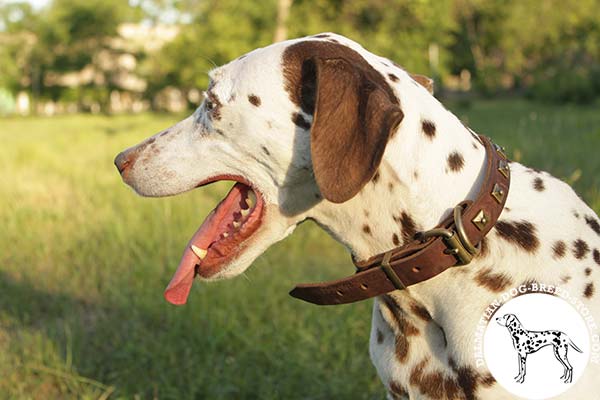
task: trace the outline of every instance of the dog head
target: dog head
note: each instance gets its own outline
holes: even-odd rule
[[[210,81],[203,103],[191,116],[118,155],[115,163],[125,182],[143,196],[165,196],[178,194],[220,180],[228,180],[236,182],[228,195],[217,205],[191,239],[184,253],[179,267],[165,293],[166,299],[175,304],[185,303],[195,275],[203,279],[216,279],[234,276],[242,272],[271,245],[289,235],[298,223],[310,216],[310,210],[320,203],[341,204],[354,197],[373,176],[382,159],[387,142],[403,119],[403,113],[391,84],[397,77],[380,73],[372,65],[386,60],[369,53],[353,41],[334,34],[320,35],[278,43],[249,53],[209,73]],[[408,74],[386,62],[400,74]],[[423,77],[414,77],[423,84],[427,84]]]
[[[519,322],[517,318],[514,314],[506,314],[501,317],[496,317],[496,321],[499,325],[507,327],[515,327],[517,326]]]

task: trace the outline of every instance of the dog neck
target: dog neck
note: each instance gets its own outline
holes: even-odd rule
[[[482,145],[457,117],[447,110],[422,87],[416,87],[408,76],[395,86],[405,116],[397,131],[388,142],[382,163],[373,178],[353,199],[341,204],[323,201],[313,208],[310,216],[348,248],[356,259],[362,260],[391,249],[411,240],[416,231],[431,229],[447,216],[458,203],[475,196],[485,173],[485,151]]]

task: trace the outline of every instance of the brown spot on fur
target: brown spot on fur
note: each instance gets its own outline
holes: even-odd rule
[[[463,168],[464,164],[464,159],[462,155],[456,151],[454,151],[448,156],[447,161],[448,167],[451,171],[456,172],[460,171]]]
[[[584,297],[588,298],[588,299],[592,297],[595,291],[595,287],[593,283],[589,282],[586,286],[583,293]]]
[[[380,177],[380,173],[378,169],[373,176],[371,180],[375,185],[378,181]]]
[[[301,128],[305,130],[309,130],[311,126],[310,122],[309,122],[299,113],[296,112],[292,114],[292,120],[294,124]]]
[[[415,180],[417,180],[419,176],[418,170],[417,172],[416,169],[413,173],[413,176]]]
[[[541,173],[544,172],[536,168],[531,167],[533,168],[527,168],[526,172],[532,174],[537,173]],[[510,160],[509,162],[511,162]]]
[[[384,336],[381,330],[380,329],[376,329],[376,340],[378,344],[382,344],[384,340]]]
[[[566,245],[564,241],[560,240],[559,240],[554,243],[554,244],[552,248],[553,250],[554,258],[557,259],[563,258],[566,252]]]
[[[213,120],[220,120],[221,118],[221,112],[222,104],[220,100],[217,95],[210,91],[211,88],[215,86],[213,82],[209,87],[208,91],[207,92],[207,98],[212,104],[212,108],[208,111],[210,111],[210,115]]]
[[[170,131],[170,129],[167,129],[163,131],[160,135],[160,137],[167,135]]]
[[[363,225],[362,229],[364,233],[371,235],[371,227],[370,229],[369,225],[365,224],[366,225]]]
[[[400,241],[398,235],[395,233],[394,232],[392,239],[394,245],[398,246],[400,245]]]
[[[427,120],[423,120],[422,123],[422,130],[425,135],[430,139],[434,138],[436,134],[436,129],[435,124],[431,121]]]
[[[584,272],[586,276],[590,276],[592,272],[592,269],[588,267],[586,268],[585,268]]]
[[[270,156],[270,153],[266,146],[262,145],[264,146],[261,146],[262,151],[268,156]]]
[[[388,188],[390,192],[392,192],[394,188],[394,186],[392,182],[389,182],[388,184]]]
[[[402,236],[404,243],[405,243],[413,239],[417,231],[416,224],[410,215],[403,211],[399,221],[401,225],[402,232]]]
[[[409,349],[409,344],[408,337],[418,335],[420,332],[406,317],[405,313],[393,297],[389,295],[383,295],[380,304],[388,310],[394,321],[395,326],[394,328],[398,331],[395,338],[395,352],[399,362],[403,363],[407,360]]]
[[[464,366],[455,368],[458,384],[464,393],[465,400],[475,400],[478,386],[481,385],[488,387],[495,383],[495,379],[489,374],[483,375],[478,374],[472,367]]]
[[[261,104],[261,98],[253,94],[249,94],[251,95],[248,95],[248,100],[250,103],[256,107],[259,107]]]
[[[499,236],[505,240],[519,246],[529,252],[535,252],[539,246],[539,241],[536,235],[536,228],[532,223],[524,221],[512,221],[514,222],[500,221],[496,223],[495,228]]]
[[[593,258],[596,263],[600,266],[600,251],[598,249],[594,249],[593,252]]]
[[[485,268],[487,269],[480,270],[475,277],[475,280],[478,285],[496,293],[501,292],[513,283],[510,277],[504,274],[493,273],[491,268]]]
[[[572,251],[575,258],[580,259],[580,260],[586,257],[586,256],[590,250],[588,244],[584,241],[581,239],[577,239],[577,240],[573,242],[573,247]]]
[[[390,73],[389,75],[388,73],[388,77],[389,77],[391,81],[396,82],[400,81],[399,80],[399,78],[395,75]]]
[[[409,382],[412,387],[416,387],[425,396],[427,396],[433,399],[453,399],[460,398],[458,395],[460,394],[461,390],[457,381],[453,378],[445,376],[442,372],[438,371],[429,372],[425,372],[425,369],[430,359],[426,357],[420,362],[414,366],[410,373]]]
[[[412,303],[411,305],[411,309],[412,313],[425,322],[428,322],[432,320],[432,318],[430,314],[426,308],[422,305],[417,303]]]
[[[535,190],[540,192],[545,190],[545,186],[544,182],[540,177],[536,177],[533,182],[533,186]]]
[[[395,381],[391,381],[389,385],[389,391],[392,399],[395,400],[403,400],[403,399],[408,397],[408,391],[399,383]]]
[[[571,276],[566,275],[561,277],[561,283],[565,284],[569,282],[572,278]]]
[[[400,334],[395,337],[395,354],[397,358],[400,363],[405,363],[407,360],[409,349],[409,343],[407,337],[404,335]]]
[[[481,384],[485,387],[489,387],[493,386],[496,382],[496,380],[489,372],[481,377]]]
[[[588,225],[596,234],[600,235],[600,223],[594,218],[590,216],[586,216],[585,219],[585,220]]]
[[[430,94],[434,93],[434,80],[424,75],[418,74],[409,74],[413,80],[421,86],[425,88]]]
[[[314,38],[327,38],[331,35],[324,33],[321,34],[313,35]]]
[[[574,217],[578,219],[580,218],[580,214],[575,210],[572,211]]]

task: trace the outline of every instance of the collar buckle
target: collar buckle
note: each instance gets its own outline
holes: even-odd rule
[[[445,228],[437,228],[427,231],[418,233],[417,238],[423,242],[433,237],[442,237],[447,248],[444,253],[454,255],[459,262],[458,266],[466,265],[470,263],[475,255],[479,254],[480,248],[480,242],[475,247],[468,237],[465,231],[462,219],[462,213],[464,204],[459,204],[454,209],[453,215],[454,219],[454,224],[455,229]]]

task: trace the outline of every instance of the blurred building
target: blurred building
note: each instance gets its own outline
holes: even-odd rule
[[[14,102],[14,111],[23,115],[30,113],[33,106],[38,114],[50,115],[86,111],[94,113],[104,110],[112,113],[137,112],[148,110],[152,104],[144,96],[148,83],[140,73],[140,60],[150,56],[176,37],[180,28],[174,25],[153,25],[142,23],[124,23],[117,28],[118,35],[108,39],[102,49],[92,55],[91,62],[79,70],[63,72],[48,72],[43,76],[42,86],[47,88],[58,87],[78,94],[57,101],[43,100],[32,102],[29,93],[23,91],[18,93]],[[174,112],[181,111],[187,107],[186,99],[182,93],[173,93],[172,88],[167,88],[164,93],[160,92],[154,97],[158,98],[153,103],[159,104],[161,109]],[[103,104],[95,97],[81,95],[82,88],[101,88],[109,91]]]

